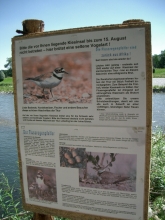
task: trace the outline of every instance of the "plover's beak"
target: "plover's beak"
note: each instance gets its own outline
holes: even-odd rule
[[[64,73],[69,74],[68,72],[64,71],[63,70]]]

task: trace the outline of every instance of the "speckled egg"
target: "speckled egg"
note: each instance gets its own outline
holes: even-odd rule
[[[77,163],[83,162],[82,161],[82,157],[78,156],[76,156],[75,159]]]
[[[77,156],[77,151],[76,150],[72,150],[72,156],[75,157]]]
[[[69,160],[68,158],[68,163],[72,165],[75,164],[75,159],[74,158],[70,158]]]
[[[68,152],[67,151],[64,155],[64,156],[66,159],[70,159],[71,158],[71,154]]]

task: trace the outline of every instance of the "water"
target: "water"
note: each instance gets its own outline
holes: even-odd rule
[[[15,126],[14,107],[14,102],[13,98],[14,98],[12,94],[0,94],[0,173],[4,172],[7,177],[8,177],[10,182],[12,182],[15,176],[18,171],[17,161],[18,159],[17,155],[16,134]],[[153,94],[153,124],[153,131],[155,131],[156,127],[160,127],[165,128],[165,94],[160,94],[156,93],[158,94]]]
[[[16,139],[16,132],[15,123],[14,110],[14,106],[13,95],[11,94],[0,94],[0,173],[2,173],[2,172],[8,177],[10,182],[14,181],[13,180],[14,174],[15,176],[18,172],[17,163],[18,156],[17,158]]]
[[[18,167],[17,160],[18,160],[16,144],[16,129],[15,125],[14,106],[13,95],[11,94],[0,94],[0,174],[4,173],[7,178],[8,178],[10,186],[14,186],[14,190],[13,195],[16,202],[17,199],[17,202],[19,197],[20,199],[19,188],[20,188],[18,174]],[[0,219],[3,213],[4,214],[0,206]]]
[[[165,129],[165,93],[155,93],[154,92],[152,101],[153,103],[153,108],[152,125],[152,130],[155,131],[157,127],[161,127],[164,131]]]

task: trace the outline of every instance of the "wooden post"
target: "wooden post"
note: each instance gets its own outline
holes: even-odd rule
[[[24,20],[22,23],[23,27],[23,31],[20,31],[24,34],[27,34],[39,32],[43,32],[44,30],[44,22],[42,20],[30,19],[26,19],[28,20]],[[50,215],[41,214],[37,213],[34,213],[33,216],[33,218],[31,219],[36,220],[53,220],[54,218]]]
[[[27,19],[29,20],[25,20],[22,22],[23,28],[23,32],[27,33],[27,34],[31,33],[42,32],[44,31],[44,22],[41,20],[31,19]]]
[[[44,22],[42,20],[32,19],[26,19],[28,20],[24,20],[22,23],[23,27],[23,31],[21,30],[16,30],[16,32],[24,35],[32,33],[43,32],[44,30]]]

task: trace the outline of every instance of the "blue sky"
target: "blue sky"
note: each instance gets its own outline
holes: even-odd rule
[[[0,0],[0,70],[4,69],[4,65],[7,57],[11,57],[11,38],[17,35],[16,29],[22,30],[22,21],[26,19],[40,19],[44,21],[45,25],[45,31],[49,31],[56,30],[72,28],[101,25],[120,24],[125,20],[132,19],[142,19],[151,22],[152,32],[152,54],[160,54],[161,50],[165,50],[165,0],[59,0],[40,0]]]

